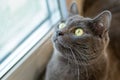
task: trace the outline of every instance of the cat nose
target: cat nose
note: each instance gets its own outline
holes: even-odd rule
[[[58,31],[56,32],[57,36],[63,36],[65,34],[61,31]]]

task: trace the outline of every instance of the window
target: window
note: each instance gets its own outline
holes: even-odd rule
[[[1,77],[21,59],[29,52],[29,50],[33,48],[38,41],[40,41],[42,38],[53,26],[54,25],[63,17],[63,13],[61,13],[60,6],[60,2],[62,2],[63,8],[64,6],[65,0],[27,0],[0,0],[0,77]],[[65,10],[64,8],[64,14],[65,12],[66,14]]]

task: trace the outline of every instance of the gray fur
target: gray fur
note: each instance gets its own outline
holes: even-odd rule
[[[53,35],[52,39],[54,47],[54,52],[52,57],[49,63],[48,64],[46,74],[46,79],[44,80],[104,80],[106,79],[107,65],[107,57],[105,56],[106,54],[106,48],[108,44],[109,40],[108,34],[108,30],[110,25],[111,14],[109,11],[105,11],[103,12],[93,19],[89,18],[85,18],[78,15],[75,15],[69,18],[65,21],[66,25],[66,27],[60,30],[58,27]],[[74,32],[76,28],[81,28],[84,30],[84,34],[81,36],[76,36],[75,37]],[[102,27],[100,24],[101,22],[103,25]]]

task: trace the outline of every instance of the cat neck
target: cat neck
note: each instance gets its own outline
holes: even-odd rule
[[[104,76],[106,76],[107,68],[107,62],[105,56],[103,55],[100,56],[99,59],[92,64],[86,65],[82,64],[84,65],[76,64],[73,62],[68,61],[68,59],[67,59],[58,52],[57,52],[53,54],[54,56],[53,55],[54,59],[54,62],[58,67],[63,68],[67,67],[66,70],[68,70],[68,71],[72,69],[74,71],[78,70],[79,68],[79,75],[81,75],[85,74],[86,75],[82,76],[79,77],[84,78],[84,80],[103,80],[107,77]],[[90,74],[89,77],[89,79],[85,76],[88,74]]]
[[[95,65],[102,64],[107,61],[107,56],[105,54],[107,53],[104,52],[100,54],[102,55],[100,55],[95,58],[91,60],[86,61],[88,62],[81,60],[83,61],[78,61],[74,59],[74,60],[70,58],[68,60],[68,58],[63,56],[61,53],[56,51],[55,53],[54,51],[54,58],[58,60],[58,61],[63,63],[66,64],[72,65],[83,66],[88,66]]]

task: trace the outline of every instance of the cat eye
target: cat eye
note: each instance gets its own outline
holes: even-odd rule
[[[65,23],[60,23],[59,25],[59,29],[63,29],[65,27]]]
[[[83,29],[79,28],[75,30],[75,35],[77,36],[81,36],[83,33]]]

